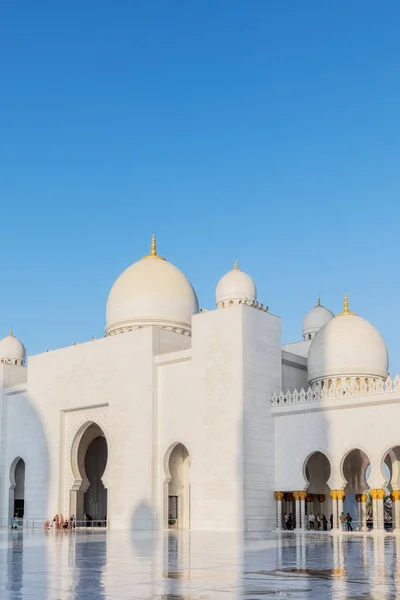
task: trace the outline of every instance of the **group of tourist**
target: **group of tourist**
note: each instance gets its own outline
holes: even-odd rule
[[[75,515],[71,515],[67,518],[64,518],[62,514],[59,515],[57,514],[52,521],[49,520],[45,522],[44,527],[45,531],[51,530],[70,530],[75,529],[76,525]]]
[[[307,517],[309,530],[319,531],[322,527],[323,532],[328,530],[328,520],[324,514],[320,515],[321,514],[315,515],[311,512]],[[343,530],[346,528],[347,531],[353,531],[352,522],[352,517],[348,512],[345,516],[343,512],[342,512],[339,518]],[[285,513],[284,516],[285,530],[291,530],[295,529],[296,525],[295,520],[292,513]],[[333,517],[332,513],[329,520],[330,524],[330,529],[333,529]]]

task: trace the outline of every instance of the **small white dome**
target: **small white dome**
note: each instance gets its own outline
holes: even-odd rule
[[[238,268],[237,261],[235,261],[235,268],[222,277],[219,282],[216,289],[216,302],[218,307],[221,308],[236,304],[245,299],[256,301],[257,297],[256,287],[252,279],[245,273]]]
[[[127,268],[119,277],[114,284],[110,292],[107,303],[106,318],[107,325],[105,331],[107,335],[118,333],[150,325],[157,326],[177,331],[186,334],[190,334],[191,328],[191,316],[199,312],[197,296],[192,286],[183,273],[156,253],[155,240],[153,235],[151,254]]]
[[[318,331],[332,319],[334,318],[334,314],[328,309],[320,304],[320,300],[318,298],[318,304],[309,311],[305,316],[303,320],[302,329],[302,333],[305,340],[309,340],[313,339]]]
[[[348,300],[345,296],[345,311],[332,319],[317,333],[310,346],[307,363],[308,371],[308,377],[310,384],[322,380],[332,378],[340,378],[343,384],[347,378],[379,378],[386,379],[388,375],[388,352],[384,341],[378,330],[367,321],[348,310]]]
[[[23,365],[26,359],[26,351],[24,346],[20,340],[16,339],[10,329],[10,334],[4,338],[0,340],[0,362],[16,365],[20,366]]]

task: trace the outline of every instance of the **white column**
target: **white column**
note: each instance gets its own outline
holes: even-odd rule
[[[340,517],[343,511],[343,506],[344,492],[340,489],[337,494],[338,499],[337,502],[338,522],[338,528],[342,531],[343,531],[343,527],[340,520]]]
[[[295,501],[296,523],[295,529],[297,530],[301,529],[301,514],[300,499],[298,495],[300,493],[296,492],[294,494]]]
[[[361,530],[361,496],[360,494],[356,494],[355,499],[356,499],[357,507],[356,526],[353,527],[358,530]],[[353,524],[354,525],[354,521]]]
[[[378,509],[376,495],[377,490],[373,489],[371,490],[370,491],[370,495],[372,499],[373,522],[373,531],[375,532],[379,529],[378,520]]]
[[[338,528],[338,523],[337,502],[337,491],[333,490],[332,490],[330,494],[332,499],[332,506],[333,526],[333,530],[337,530]]]
[[[384,531],[384,502],[385,492],[382,488],[382,490],[377,490],[377,495],[376,499],[377,507],[377,518],[378,530],[383,531]]]
[[[282,530],[282,500],[284,495],[283,492],[275,492],[275,495],[277,507],[277,530]]]
[[[301,528],[302,530],[306,530],[307,528],[306,520],[305,501],[305,495],[304,493],[301,497],[300,501],[301,503]]]
[[[363,532],[367,532],[367,515],[366,504],[367,496],[366,494],[362,494],[361,499],[361,505],[362,517],[361,515],[362,524],[361,528]]]
[[[396,531],[400,531],[400,491],[399,493],[399,497],[395,497],[394,507],[395,515],[395,523]]]

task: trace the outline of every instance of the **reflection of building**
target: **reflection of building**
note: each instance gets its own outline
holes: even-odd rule
[[[365,525],[365,495],[371,487],[375,527],[383,527],[382,493],[386,483],[381,464],[386,464],[400,527],[400,444],[395,427],[400,413],[400,381],[387,381],[387,350],[379,333],[366,321],[349,311],[346,297],[344,311],[336,317],[319,303],[304,318],[302,341],[281,347],[280,320],[257,301],[255,284],[237,265],[219,281],[216,291],[216,310],[200,312],[196,295],[189,281],[178,269],[157,254],[154,238],[150,254],[129,267],[114,283],[107,302],[105,338],[30,357],[27,369],[24,346],[11,334],[0,342],[0,483],[0,519],[9,520],[16,510],[28,521],[44,520],[59,512],[75,514],[78,521],[88,514],[95,526],[142,529],[163,527],[206,530],[267,530],[282,525],[284,512],[292,512],[298,527],[305,527],[305,513],[334,513],[334,525],[352,497],[361,527]]]

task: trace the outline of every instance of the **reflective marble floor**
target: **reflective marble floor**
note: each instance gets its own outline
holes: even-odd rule
[[[90,531],[45,533],[41,530],[15,531],[0,530],[0,600],[32,599],[45,600],[103,600],[145,599],[172,600],[260,600],[268,597],[335,599],[394,599],[400,597],[400,537],[391,536],[381,537],[350,535],[334,537],[321,533],[296,535],[292,533],[245,537],[235,534],[185,533],[171,532],[164,535],[155,533]]]

